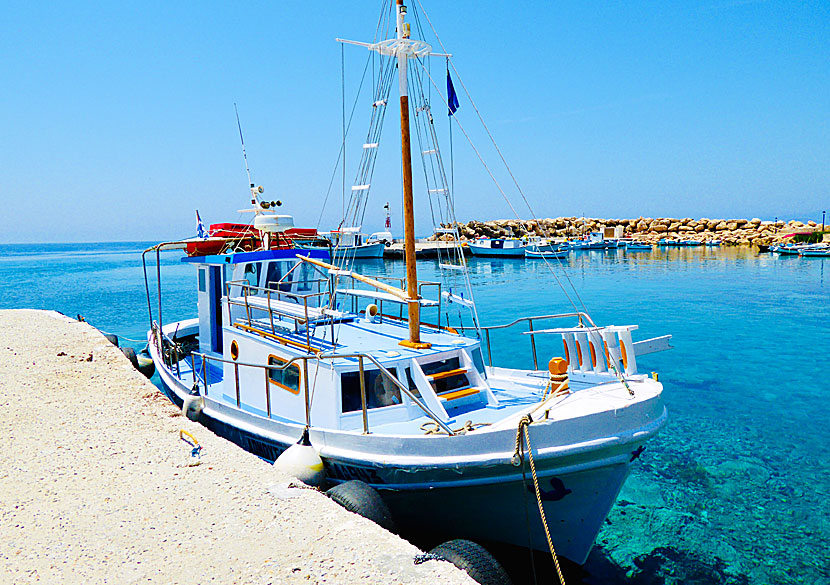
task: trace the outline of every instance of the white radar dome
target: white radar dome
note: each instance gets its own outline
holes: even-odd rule
[[[269,233],[274,233],[283,232],[288,229],[294,227],[293,217],[289,215],[259,214],[254,218],[254,228],[261,231]]]

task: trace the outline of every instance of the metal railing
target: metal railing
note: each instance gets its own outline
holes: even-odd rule
[[[311,320],[309,313],[309,300],[318,299],[328,296],[329,306],[331,305],[331,291],[326,291],[304,294],[250,285],[247,280],[226,281],[226,295],[229,311],[232,306],[244,307],[248,325],[252,325],[252,311],[267,311],[272,334],[277,334],[274,322],[275,314],[280,321],[284,318],[293,321],[295,333],[299,331],[299,324],[305,325],[306,347],[311,352],[311,334],[309,324]],[[272,303],[272,297],[281,302],[285,297],[294,300],[298,307],[302,307],[302,316],[281,310]],[[266,307],[257,306],[248,301],[251,297],[264,298],[266,302]],[[334,339],[334,318],[330,317],[323,322],[331,327],[331,339]],[[239,287],[242,300],[238,300],[231,295],[231,287]],[[322,311],[325,307],[318,301],[315,306],[313,302],[310,308]]]
[[[441,314],[442,296],[441,292],[442,290],[442,286],[440,282],[428,281],[418,281],[418,293],[419,297],[423,297],[423,287],[437,287],[437,303],[438,301],[437,310],[437,328],[441,330]]]
[[[531,332],[530,339],[534,369],[538,370],[537,348],[536,347],[535,337],[532,333],[534,330],[534,322],[538,321],[577,317],[579,320],[579,326],[583,327],[583,320],[589,322],[592,327],[597,327],[586,312],[572,312],[570,313],[554,314],[530,316],[518,318],[507,324],[482,327],[479,329],[484,332],[488,361],[489,365],[493,367],[491,348],[490,331],[509,328],[524,322],[528,322],[528,331]],[[457,327],[455,328],[462,331],[477,329],[469,325],[468,327]]]
[[[535,336],[531,333],[534,331],[533,326],[534,321],[547,320],[566,318],[578,318],[578,327],[585,327],[583,320],[587,321],[596,332],[600,329],[586,312],[576,312],[523,317],[506,324],[479,328],[485,333],[485,339],[487,347],[488,361],[491,367],[493,366],[491,351],[490,334],[490,330],[505,329],[522,322],[527,322],[530,334],[531,348],[533,359],[534,369],[539,370],[536,349]],[[614,360],[608,360],[608,365],[610,370],[613,374],[625,388],[630,395],[635,396],[633,392],[625,378],[622,371],[619,369]],[[459,327],[460,330],[471,329],[476,329],[473,327]]]
[[[269,370],[284,370],[296,363],[302,362],[305,411],[306,425],[311,426],[311,417],[308,369],[309,360],[320,362],[324,360],[347,359],[358,359],[363,427],[363,434],[370,434],[364,372],[364,360],[370,361],[384,377],[390,381],[409,397],[416,406],[442,430],[450,435],[455,434],[427,405],[373,356],[363,353],[333,354],[295,357],[282,364],[255,364],[239,362],[201,353],[191,353],[193,381],[194,385],[201,382],[207,397],[209,385],[209,361],[234,364],[234,381],[237,407],[241,407],[241,398],[239,376],[240,367],[260,368],[264,370],[264,379],[267,417],[271,417]],[[197,369],[194,357],[201,357],[200,376],[197,376]]]
[[[142,265],[144,274],[145,288],[149,319],[150,326],[152,330],[154,320],[152,312],[152,307],[147,269],[146,255],[150,252],[155,252],[156,262],[156,277],[157,289],[158,311],[158,324],[163,325],[162,314],[162,296],[160,251],[182,250],[186,250],[188,241],[177,240],[175,241],[163,242],[146,249],[142,253]]]

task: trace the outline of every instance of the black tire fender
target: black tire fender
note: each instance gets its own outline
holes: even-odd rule
[[[391,532],[395,532],[395,525],[388,507],[377,491],[367,484],[358,480],[350,480],[334,486],[325,492],[327,496],[348,510],[372,521]]]
[[[120,348],[122,352],[132,365],[134,369],[138,370],[138,362],[136,353],[134,349],[130,347],[123,347]]]
[[[430,554],[447,561],[464,571],[473,579],[482,585],[511,585],[511,580],[501,564],[482,546],[474,542],[462,538],[445,542],[431,550]]]
[[[119,343],[118,336],[114,334],[108,333],[102,333],[105,338],[112,344],[116,347],[119,347]]]

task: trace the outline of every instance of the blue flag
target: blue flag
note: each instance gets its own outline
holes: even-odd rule
[[[199,215],[198,209],[196,211],[197,223],[197,237],[204,239],[206,239],[209,237],[204,225]]]
[[[451,78],[449,71],[447,71],[447,94],[448,112],[448,116],[452,116],[456,112],[459,107],[459,103]]]

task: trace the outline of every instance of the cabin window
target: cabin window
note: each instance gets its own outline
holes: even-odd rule
[[[364,379],[366,395],[367,408],[372,409],[401,404],[401,391],[396,385],[378,370],[364,370]],[[362,410],[359,371],[342,373],[341,378],[341,398],[342,412],[352,412]],[[397,371],[394,367],[388,371],[397,378]]]
[[[312,268],[305,263],[296,270],[300,270],[300,278],[296,284],[296,291],[302,293],[313,291],[312,290],[316,273]]]
[[[244,277],[250,287],[257,287],[259,283],[259,276],[261,265],[260,263],[250,263],[245,265],[244,270]],[[256,295],[258,291],[254,290],[248,290],[247,294],[252,295]]]
[[[268,376],[269,382],[294,394],[299,394],[300,388],[300,369],[298,363],[294,363],[284,369],[272,368],[268,368]],[[269,355],[268,362],[269,365],[282,365],[289,361],[277,356]]]
[[[267,266],[267,270],[265,282],[265,287],[274,290],[278,290],[284,292],[290,292],[293,272],[286,277],[288,270],[285,262],[270,262]]]
[[[206,292],[206,269],[203,268],[198,270],[198,290],[203,293]]]

